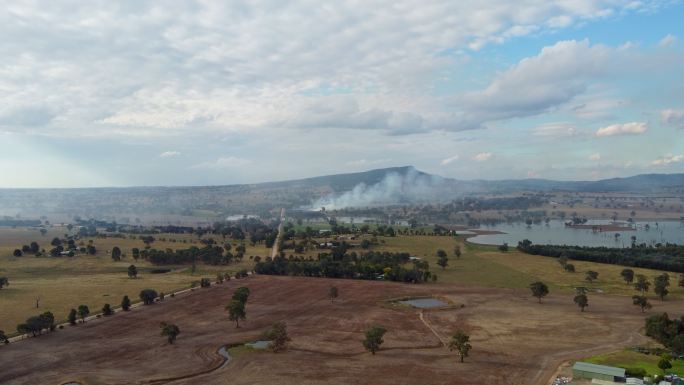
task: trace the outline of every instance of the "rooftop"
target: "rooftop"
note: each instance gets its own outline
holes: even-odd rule
[[[573,367],[573,370],[577,370],[590,372],[608,375],[616,377],[625,377],[625,369],[614,367],[595,364],[584,362],[576,362]]]

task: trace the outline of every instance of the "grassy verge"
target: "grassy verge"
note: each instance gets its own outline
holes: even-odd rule
[[[641,368],[651,375],[661,375],[664,373],[656,366],[661,357],[654,355],[648,355],[628,350],[619,351],[603,354],[587,358],[581,361],[597,364],[620,367],[625,369],[634,368]],[[667,373],[674,373],[681,376],[684,376],[684,360],[671,360],[673,367]]]

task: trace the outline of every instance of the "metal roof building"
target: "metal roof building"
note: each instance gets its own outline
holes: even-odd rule
[[[625,377],[625,369],[615,367],[600,365],[584,362],[576,362],[573,367],[573,378],[580,379],[578,378],[589,379],[596,379],[610,381],[624,381]]]

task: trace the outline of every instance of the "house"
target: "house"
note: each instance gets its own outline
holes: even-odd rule
[[[573,367],[573,378],[578,379],[594,379],[617,382],[625,382],[625,369],[615,367],[600,365],[584,362],[576,362]]]

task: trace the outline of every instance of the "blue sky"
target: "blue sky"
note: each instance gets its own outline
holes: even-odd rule
[[[487,0],[474,5],[435,1],[394,1],[321,3],[264,1],[254,3],[197,1],[147,2],[14,2],[0,10],[0,144],[0,187],[54,187],[234,184],[286,179],[410,164],[427,172],[462,179],[546,178],[587,180],[647,173],[684,172],[684,5],[676,1],[513,1]]]

